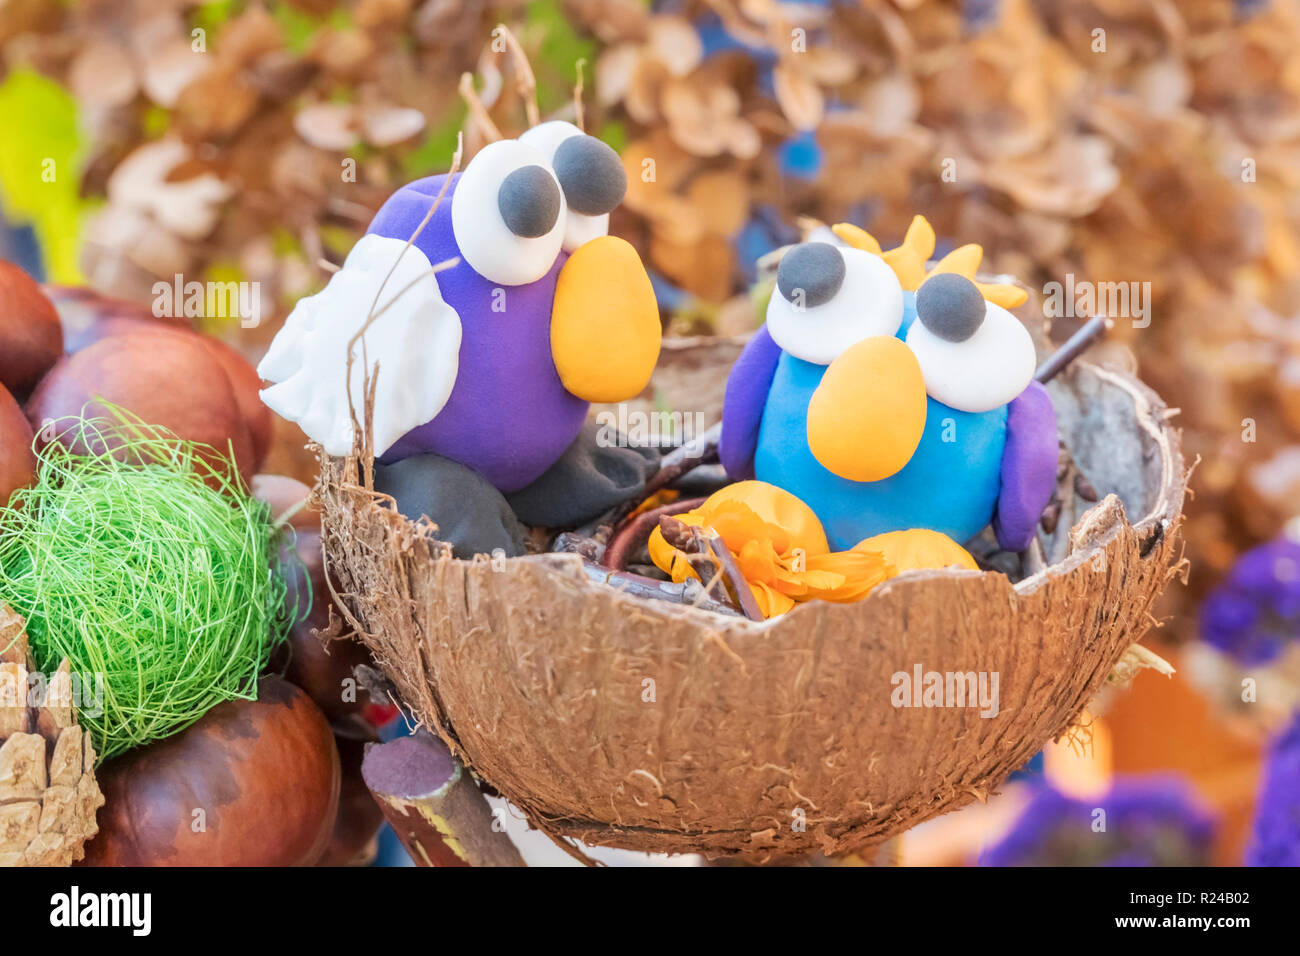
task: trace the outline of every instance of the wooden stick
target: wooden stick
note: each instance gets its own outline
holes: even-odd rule
[[[662,458],[659,470],[647,482],[644,494],[647,497],[701,465],[717,460],[719,443],[721,434],[721,423],[717,423],[701,435],[672,450]]]
[[[691,606],[729,616],[741,616],[739,611],[729,604],[718,601],[709,596],[700,582],[692,578],[680,584],[648,577],[630,572],[612,570],[591,562],[584,562],[584,571],[591,580],[608,585],[626,593],[641,598],[666,601],[683,606]]]
[[[721,562],[716,558],[707,538],[698,527],[689,525],[671,516],[661,516],[658,523],[662,535],[667,543],[684,554],[701,581],[707,593],[730,605],[743,614],[740,604],[732,600],[726,588],[726,579]],[[715,594],[714,587],[719,584],[723,585],[721,592]]]
[[[493,812],[474,780],[466,773],[441,740],[422,730],[416,735],[366,747],[362,763],[362,777],[394,831],[418,866],[524,866],[521,856],[505,832],[493,829]]]
[[[1035,373],[1035,379],[1044,385],[1058,374],[1085,351],[1102,338],[1109,329],[1113,327],[1113,320],[1105,316],[1095,316],[1076,331],[1061,347],[1045,360]]]

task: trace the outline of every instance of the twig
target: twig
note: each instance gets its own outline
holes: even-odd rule
[[[722,569],[707,544],[707,540],[698,526],[688,524],[670,515],[660,515],[656,523],[664,539],[670,546],[691,558],[692,567],[701,573],[701,580],[705,580],[703,571],[707,570],[712,576]]]
[[[764,619],[750,588],[723,539],[714,532],[689,525],[665,514],[659,518],[659,527],[666,541],[671,545],[689,555],[695,553],[710,554],[716,562],[736,604],[748,619],[760,621]]]
[[[441,741],[423,730],[382,744],[367,745],[360,772],[385,817],[418,866],[524,866],[523,860],[505,832],[494,828],[494,813],[476,784]]]
[[[583,569],[589,579],[612,587],[630,595],[640,598],[665,601],[682,606],[690,606],[720,614],[736,617],[742,616],[735,607],[712,598],[704,591],[699,581],[692,578],[680,584],[669,581],[663,581],[630,572],[612,570],[591,562],[584,562]]]
[[[1047,383],[1096,342],[1100,340],[1113,325],[1113,320],[1105,316],[1095,316],[1074,333],[1064,344],[1045,360],[1035,373],[1035,379],[1041,383]]]
[[[580,58],[575,65],[576,79],[573,95],[575,114],[575,125],[585,134],[585,114],[583,101],[584,83],[584,77],[583,70],[587,62],[585,58]]]
[[[647,481],[643,489],[635,496],[625,501],[597,520],[596,525],[609,525],[616,528],[621,521],[636,508],[639,503],[701,465],[710,463],[717,459],[718,444],[721,432],[721,423],[718,423],[699,436],[671,451],[661,459],[660,468]]]
[[[373,399],[378,371],[377,367],[372,371],[369,364],[365,333],[389,305],[411,287],[404,289],[376,313],[380,297],[401,260],[418,238],[431,220],[444,197],[452,179],[459,168],[463,153],[463,136],[458,134],[457,147],[453,155],[451,165],[436,196],[422,220],[397,256],[377,291],[365,322],[348,342],[345,384],[354,436],[354,451],[363,463],[365,489],[373,491]],[[352,397],[351,380],[355,346],[359,339],[362,347],[364,410],[365,422],[359,420]],[[447,265],[440,263],[432,269],[435,273]]]
[[[765,619],[746,580],[741,572],[732,554],[721,537],[715,534],[707,540],[714,554],[721,563],[724,575],[746,617],[755,621],[761,621]]]
[[[537,97],[536,80],[527,56],[511,30],[503,23],[499,23],[492,31],[493,38],[504,41],[513,59],[517,76],[517,89],[525,103],[526,114],[530,128],[540,124],[540,114]]]
[[[573,532],[564,532],[557,536],[550,550],[554,553],[568,553],[577,554],[589,562],[600,563],[605,549],[605,545],[593,538]]]
[[[470,113],[471,119],[479,125],[484,136],[489,142],[495,142],[503,139],[502,133],[493,121],[474,88],[472,73],[466,72],[461,75],[459,86],[459,92],[462,98],[466,103]]]
[[[680,514],[699,506],[704,499],[697,498],[675,501],[644,512],[615,528],[607,543],[601,563],[606,567],[618,570],[625,568],[632,549],[640,542],[645,540],[659,522],[661,516]]]

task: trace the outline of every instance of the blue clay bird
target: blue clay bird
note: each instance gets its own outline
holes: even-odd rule
[[[931,273],[914,292],[904,289],[890,264],[872,251],[824,242],[808,242],[790,249],[781,261],[765,324],[752,338],[733,367],[726,388],[720,448],[721,459],[731,479],[756,478],[784,488],[805,501],[824,524],[832,547],[839,551],[882,532],[927,527],[964,543],[992,521],[1002,548],[1026,549],[1054,486],[1058,451],[1055,416],[1047,390],[1033,380],[1036,354],[1028,331],[1007,310],[987,300],[973,281],[955,273]]]
[[[425,178],[400,188],[379,211],[364,237],[324,291],[300,302],[259,369],[274,384],[262,393],[267,404],[302,427],[332,455],[348,454],[352,444],[351,411],[363,407],[361,342],[354,344],[351,377],[344,370],[351,341],[371,313],[376,317],[364,334],[366,364],[379,363],[374,408],[375,453],[387,464],[417,455],[437,454],[470,468],[503,494],[525,489],[557,461],[579,436],[591,402],[613,402],[635,397],[647,384],[660,348],[660,320],[651,283],[634,248],[607,233],[609,213],[623,198],[627,177],[615,151],[568,123],[555,121],[484,147],[461,173]],[[424,222],[440,191],[444,193],[431,218]]]

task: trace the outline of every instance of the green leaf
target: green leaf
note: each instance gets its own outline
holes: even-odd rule
[[[211,0],[198,6],[192,14],[192,23],[194,27],[203,29],[210,38],[214,33],[235,14],[235,0]]]
[[[290,52],[301,55],[307,51],[317,30],[321,24],[321,19],[296,9],[286,3],[273,3],[269,9],[272,17],[280,26],[283,32],[285,43]]]
[[[608,121],[598,130],[594,134],[621,155],[627,144],[627,134],[625,124],[621,121]]]
[[[458,101],[457,106],[453,108],[440,125],[429,130],[423,142],[402,159],[402,166],[405,174],[413,178],[420,178],[444,172],[449,168],[457,146],[457,137],[463,126],[467,111],[463,103]]]
[[[527,5],[526,26],[528,35],[541,37],[535,69],[537,81],[539,106],[543,113],[553,112],[571,98],[576,77],[575,68],[579,59],[587,59],[588,70],[595,59],[595,42],[578,33],[564,11],[560,0],[533,0]]]
[[[30,223],[36,233],[50,278],[61,283],[78,283],[83,281],[79,266],[79,245],[84,204],[79,195],[84,149],[77,122],[77,107],[74,98],[59,84],[26,68],[15,70],[0,85],[0,116],[4,117],[4,145],[0,152],[0,206],[11,221]]]
[[[150,139],[159,139],[170,129],[171,119],[171,114],[166,108],[150,104],[145,110],[142,117],[142,128],[146,137]]]

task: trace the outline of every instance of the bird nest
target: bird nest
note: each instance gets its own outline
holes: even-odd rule
[[[1077,362],[1051,383],[1063,444],[1097,493],[1064,508],[1053,533],[1040,535],[1043,560],[1019,581],[997,572],[948,570],[905,573],[854,605],[810,602],[777,619],[757,622],[626,593],[590,577],[579,554],[542,554],[507,560],[454,560],[426,522],[412,523],[364,486],[357,459],[323,458],[320,493],[328,567],[351,622],[420,721],[437,732],[464,764],[554,838],[632,849],[760,859],[859,850],[990,793],[1046,744],[1066,733],[1113,672],[1131,670],[1132,646],[1154,621],[1151,608],[1168,582],[1184,568],[1178,535],[1187,476],[1176,433],[1158,396],[1126,374]],[[962,674],[997,684],[996,708],[958,699]],[[939,673],[947,690],[933,699],[901,686],[918,671]]]

